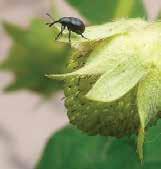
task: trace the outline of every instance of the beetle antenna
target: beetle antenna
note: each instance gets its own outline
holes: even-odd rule
[[[50,26],[48,27],[52,27],[55,23],[59,22],[59,20],[57,21],[58,20],[55,21],[53,17],[48,13],[46,13],[47,17],[48,15],[49,17],[53,22],[48,23],[50,22],[47,23],[45,24]]]
[[[54,18],[48,13],[45,14],[50,18],[50,19],[54,21]]]
[[[82,38],[87,39],[88,40],[87,36],[86,38],[83,34],[81,34]]]

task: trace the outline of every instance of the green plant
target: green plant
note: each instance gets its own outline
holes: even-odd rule
[[[15,74],[16,80],[5,90],[13,90],[26,89],[31,90],[48,97],[55,91],[62,89],[62,79],[66,82],[64,92],[66,97],[65,103],[70,121],[73,125],[69,125],[52,135],[46,145],[42,155],[36,165],[35,169],[62,169],[66,168],[71,169],[118,169],[122,168],[145,169],[159,169],[161,166],[160,146],[161,148],[160,135],[161,126],[160,113],[161,106],[160,96],[161,89],[160,66],[160,32],[161,22],[151,22],[145,21],[146,15],[142,0],[95,0],[93,1],[65,0],[73,6],[92,24],[101,24],[97,26],[87,27],[85,33],[88,40],[83,39],[76,35],[72,34],[72,41],[73,53],[69,50],[67,34],[66,32],[59,42],[54,43],[48,30],[43,26],[42,21],[38,20],[33,21],[29,28],[26,30],[4,22],[4,27],[13,39],[14,43],[9,56],[1,66],[1,70],[10,70]],[[55,75],[48,75],[55,80],[46,79],[43,74],[59,73]],[[70,55],[71,55],[68,66],[68,74],[64,68]],[[140,17],[145,19],[129,19],[126,17]],[[136,146],[140,158],[142,163],[140,161],[136,152]],[[59,31],[55,27],[54,31],[55,35]],[[77,126],[80,130],[76,129]]]
[[[148,22],[143,19],[118,19],[116,21],[97,26],[86,27],[85,37],[88,37],[88,41],[77,36],[73,36],[72,41],[72,47],[78,50],[71,57],[68,67],[70,73],[64,74],[57,74],[49,75],[48,78],[63,80],[65,81],[65,88],[64,92],[66,97],[65,104],[67,108],[70,122],[89,135],[103,135],[101,136],[88,136],[84,134],[72,127],[68,127],[59,132],[51,138],[46,147],[44,154],[37,165],[37,169],[48,168],[73,168],[84,169],[88,168],[95,169],[101,169],[108,168],[112,169],[119,168],[161,168],[161,162],[157,154],[161,152],[159,149],[160,144],[159,137],[160,119],[156,125],[156,122],[160,116],[161,104],[160,54],[160,22]],[[91,10],[85,12],[88,1],[70,1],[73,5],[77,5],[82,14],[90,17],[88,19],[94,23],[100,23],[102,21],[97,18],[95,22],[95,15],[93,14],[97,9],[93,10],[92,14]],[[119,5],[113,4],[123,10],[124,3],[128,3],[130,7],[134,5],[134,1],[125,1]],[[119,16],[130,16],[129,11],[134,11],[126,7],[127,11],[120,10]],[[142,164],[140,162],[136,154],[135,144],[137,144],[137,151]],[[67,42],[66,35],[59,41]],[[142,1],[135,1],[135,3],[140,3]],[[133,14],[135,18],[138,13]],[[111,16],[117,16],[116,14]],[[136,136],[138,133],[138,139]],[[82,158],[83,160],[79,163]]]
[[[148,22],[138,19],[123,19],[100,26],[88,27],[85,35],[90,39],[86,40],[79,40],[79,37],[73,39],[73,47],[78,46],[81,51],[74,55],[69,65],[69,67],[73,72],[67,74],[57,75],[49,75],[50,78],[65,79],[66,83],[65,92],[66,98],[66,106],[68,110],[68,115],[71,123],[77,126],[82,130],[92,135],[98,134],[108,136],[121,137],[133,133],[138,133],[138,152],[141,160],[143,160],[143,152],[142,148],[144,140],[144,129],[151,123],[157,120],[161,110],[161,81],[160,77],[161,73],[161,61],[160,54],[161,50],[160,43],[160,22]]]

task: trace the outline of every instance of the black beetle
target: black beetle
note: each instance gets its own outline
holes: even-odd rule
[[[50,28],[51,27],[56,23],[60,23],[61,25],[61,29],[60,33],[56,36],[55,40],[57,40],[63,33],[63,31],[65,30],[66,26],[69,32],[69,42],[71,45],[71,32],[74,32],[80,35],[84,38],[87,39],[83,34],[83,33],[85,30],[85,24],[80,19],[72,17],[63,17],[58,20],[55,21],[54,20],[51,15],[47,13],[47,14],[53,21],[53,22],[46,23],[46,26],[47,24]]]

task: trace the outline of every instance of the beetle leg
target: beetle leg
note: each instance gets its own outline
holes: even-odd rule
[[[68,38],[69,36],[69,42],[71,46],[71,30],[69,30],[69,34]]]
[[[81,33],[82,38],[87,39],[89,38],[87,38],[82,34]]]
[[[61,26],[61,30],[59,34],[56,36],[55,40],[57,40],[62,34],[65,29],[65,27],[63,26]]]

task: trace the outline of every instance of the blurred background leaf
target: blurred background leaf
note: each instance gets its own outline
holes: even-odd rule
[[[62,89],[64,83],[59,81],[54,80],[50,80],[43,75],[47,74],[56,73],[60,73],[65,72],[67,61],[70,55],[70,48],[66,45],[55,41],[53,35],[49,29],[44,23],[45,22],[37,19],[34,19],[28,29],[24,29],[7,22],[3,23],[4,28],[13,41],[13,44],[7,57],[0,66],[1,70],[9,71],[13,73],[15,77],[15,80],[5,88],[5,91],[14,91],[24,89],[30,90],[47,97],[51,96],[55,91]]]
[[[157,121],[157,125],[152,127],[147,131],[145,143],[145,152],[144,161],[142,165],[136,153],[136,145],[135,147],[136,140],[134,136],[129,138],[117,139],[109,137],[93,136],[88,136],[80,131],[74,127],[70,125],[62,129],[52,136],[49,140],[44,150],[43,155],[38,163],[36,169],[97,169],[106,169],[104,168],[113,169],[120,169],[122,168],[127,169],[131,168],[132,169],[160,169],[161,163],[161,149],[158,147],[161,147],[161,134],[157,134],[161,132],[161,120]]]
[[[143,2],[142,0],[80,0],[65,0],[68,2],[73,6],[85,17],[92,23],[95,24],[99,24],[110,20],[110,21],[115,18],[126,17],[142,17],[147,18],[147,14],[144,7]]]
[[[157,16],[157,20],[161,20],[161,12],[160,10]]]

